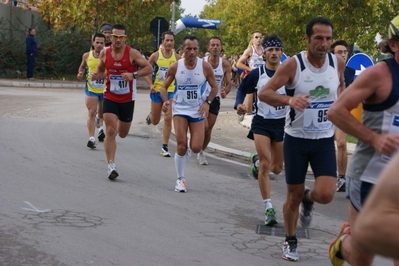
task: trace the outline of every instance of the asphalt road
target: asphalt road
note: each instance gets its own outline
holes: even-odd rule
[[[285,196],[285,183],[282,175],[272,180],[272,197],[280,224],[276,227],[275,236],[258,234],[256,230],[263,220],[262,206],[257,181],[248,177],[248,162],[218,154],[209,154],[210,166],[198,166],[194,155],[186,168],[188,193],[184,194],[173,192],[176,177],[173,158],[162,158],[159,154],[161,136],[158,128],[145,125],[144,119],[150,109],[147,91],[139,91],[134,120],[130,133],[126,139],[117,139],[118,148],[116,162],[120,176],[114,183],[107,179],[107,167],[102,144],[94,151],[87,148],[86,110],[82,91],[73,89],[0,88],[0,194],[0,265],[227,265],[290,265],[280,258],[283,238],[277,234],[283,230],[281,209]],[[326,206],[317,205],[313,225],[307,232],[311,239],[301,238],[299,249],[301,260],[297,265],[330,265],[327,255],[327,247],[347,215],[346,202],[343,194],[338,194],[333,202]],[[233,95],[226,100],[226,109],[233,102]],[[385,260],[379,260],[378,265],[392,265]],[[170,146],[173,154],[175,149],[172,138]]]

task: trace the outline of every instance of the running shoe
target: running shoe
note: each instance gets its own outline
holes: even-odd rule
[[[111,160],[110,163],[108,165],[108,174],[110,175],[107,177],[111,180],[112,180],[116,179],[119,175],[116,170],[116,165]]]
[[[164,157],[171,157],[169,150],[168,152],[168,147],[166,146],[162,146],[161,150],[160,155]]]
[[[346,192],[346,181],[345,176],[339,176],[338,179],[336,186],[336,192]]]
[[[146,124],[149,125],[151,124],[151,111],[146,118]]]
[[[178,178],[176,182],[175,189],[176,192],[181,192],[183,193],[187,192],[186,185],[186,180],[183,178]]]
[[[99,142],[103,142],[105,138],[105,133],[103,129],[101,128],[98,133],[98,140]]]
[[[205,155],[203,151],[200,151],[197,155],[197,159],[199,164],[202,165],[208,165],[208,163],[206,159]]]
[[[338,236],[335,240],[330,243],[329,250],[329,257],[332,264],[332,265],[337,266],[342,266],[345,262],[340,251],[342,240],[348,235],[350,235],[350,224],[349,222],[345,222],[340,228],[340,232]]]
[[[275,212],[274,208],[270,208],[266,210],[265,217],[265,225],[268,226],[272,226],[276,224],[278,224],[278,223],[275,216]]]
[[[245,114],[241,114],[243,115],[238,115],[238,121],[241,122],[244,120],[245,116]]]
[[[256,179],[258,179],[259,165],[258,154],[256,152],[252,152],[250,156],[250,160],[252,164],[252,165],[250,169],[251,175]]]
[[[307,227],[310,225],[313,217],[313,204],[315,203],[310,203],[306,200],[305,199],[308,192],[309,194],[310,190],[308,187],[305,187],[305,190],[304,197],[302,201],[300,212],[300,220],[302,227],[306,228]]]
[[[299,255],[297,251],[297,240],[288,240],[286,239],[283,246],[283,252],[282,257],[284,260],[293,261],[299,261]]]
[[[87,146],[88,147],[92,149],[95,149],[96,148],[95,141],[94,137],[90,137],[88,141]]]

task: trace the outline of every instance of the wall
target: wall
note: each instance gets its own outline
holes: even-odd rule
[[[36,11],[28,10],[22,7],[18,7],[12,6],[8,4],[2,3],[0,1],[0,22],[1,20],[0,29],[0,33],[14,35],[18,35],[22,32],[27,33],[29,27],[35,27],[35,24],[40,16]]]

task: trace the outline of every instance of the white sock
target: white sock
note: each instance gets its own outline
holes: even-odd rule
[[[175,152],[174,163],[175,161],[175,166],[178,178],[183,177],[184,177],[184,171],[187,160],[186,156],[181,156],[176,153]]]
[[[99,129],[99,131],[103,130],[103,126],[100,126]]]
[[[266,210],[273,207],[271,201],[271,199],[265,199],[263,200],[265,207],[265,213],[266,211]]]
[[[94,142],[95,140],[94,136],[91,136],[89,139],[89,140]]]

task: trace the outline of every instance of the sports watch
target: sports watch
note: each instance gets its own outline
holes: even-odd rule
[[[211,105],[212,101],[207,99],[206,102],[207,103],[210,105]]]
[[[135,72],[133,74],[133,79],[137,79],[138,78],[138,74],[139,73]]]

